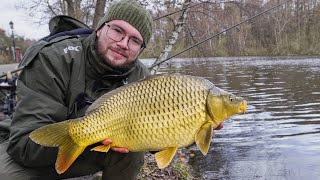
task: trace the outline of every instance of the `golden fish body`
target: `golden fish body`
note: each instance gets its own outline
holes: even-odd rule
[[[98,102],[99,107],[88,113],[86,117],[80,121],[73,121],[70,125],[70,135],[76,143],[86,146],[103,140],[107,137],[113,140],[112,146],[121,147],[126,147],[131,151],[160,150],[166,147],[183,147],[189,145],[194,142],[194,135],[199,128],[206,122],[206,99],[210,86],[205,79],[193,78],[182,76],[158,76],[157,78],[136,83],[113,94],[111,97],[103,98],[102,103]]]
[[[45,146],[59,146],[59,154],[74,154],[69,159],[57,157],[56,167],[57,173],[63,173],[82,152],[89,145],[108,139],[112,139],[112,144],[107,146],[103,145],[97,146],[92,150],[106,152],[113,147],[122,147],[126,148],[130,151],[161,151],[156,154],[156,160],[159,167],[164,168],[169,164],[176,152],[177,148],[188,146],[196,142],[203,154],[207,153],[210,145],[213,129],[227,118],[235,114],[244,113],[246,109],[246,101],[214,86],[211,82],[203,78],[177,74],[172,75],[160,75],[149,77],[144,80],[121,87],[102,96],[91,105],[84,117],[76,120],[71,120],[46,126],[32,132],[30,136],[33,141]],[[51,131],[57,131],[59,128],[61,133],[49,133],[51,136],[44,135]],[[61,141],[61,136],[65,137],[65,140]]]

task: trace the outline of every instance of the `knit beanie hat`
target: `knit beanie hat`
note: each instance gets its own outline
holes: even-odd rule
[[[135,0],[121,0],[114,3],[108,8],[107,12],[103,18],[98,22],[97,29],[100,29],[103,24],[112,20],[123,20],[130,24],[134,27],[139,31],[143,38],[144,43],[146,46],[151,37],[153,29],[152,25],[153,21],[151,14],[147,11],[145,7],[143,7],[140,3]]]

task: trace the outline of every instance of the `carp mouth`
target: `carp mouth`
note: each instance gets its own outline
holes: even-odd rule
[[[245,100],[244,99],[241,103],[239,111],[239,114],[244,114],[246,111],[247,105],[247,101]]]

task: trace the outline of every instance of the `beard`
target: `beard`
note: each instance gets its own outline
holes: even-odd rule
[[[120,65],[116,65],[112,64],[110,60],[105,56],[105,49],[102,49],[104,48],[100,46],[99,41],[98,39],[95,43],[95,48],[97,52],[98,57],[102,62],[106,64],[111,68],[114,70],[122,72],[125,72],[129,70],[133,67],[136,62],[137,61],[128,62]]]

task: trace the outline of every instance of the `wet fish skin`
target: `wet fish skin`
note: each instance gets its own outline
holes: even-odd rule
[[[233,115],[246,112],[246,108],[247,102],[243,99],[214,86],[211,82],[203,78],[199,77],[177,74],[170,75],[160,75],[149,77],[144,80],[121,87],[102,96],[89,107],[85,116],[81,118],[57,123],[40,128],[34,131],[30,134],[30,138],[35,142],[44,146],[59,147],[59,152],[56,163],[56,169],[58,173],[63,173],[84,150],[88,146],[106,139],[112,139],[112,144],[107,146],[101,145],[93,148],[92,150],[103,152],[108,152],[111,147],[123,147],[133,152],[140,151],[160,151],[154,155],[159,168],[164,168],[170,163],[178,148],[189,146],[195,142],[203,154],[207,154],[210,145],[213,129],[226,119]]]

